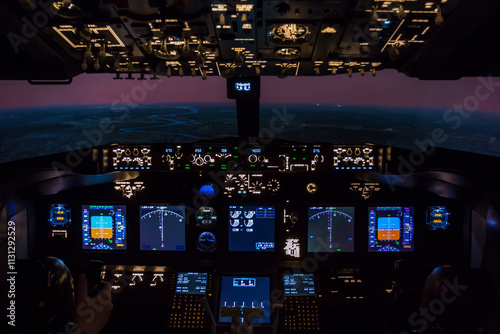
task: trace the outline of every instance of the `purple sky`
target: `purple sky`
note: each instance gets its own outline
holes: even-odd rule
[[[474,98],[477,88],[481,83],[478,78],[466,78],[455,81],[422,81],[408,77],[393,70],[387,70],[377,73],[376,77],[367,74],[363,77],[355,73],[351,79],[346,75],[314,77],[291,77],[284,79],[273,77],[262,77],[261,102],[365,105],[388,106],[429,107],[448,108],[454,105],[479,100]],[[199,77],[168,78],[163,77],[156,87],[149,90],[140,85],[152,85],[156,82],[148,80],[144,82],[136,80],[112,80],[113,76],[108,74],[93,74],[77,76],[69,86],[33,86],[23,81],[0,81],[1,94],[0,101],[0,108],[7,108],[27,106],[82,104],[108,104],[118,100],[125,102],[121,95],[135,93],[132,102],[152,103],[165,103],[230,102],[226,97],[225,79],[218,77],[209,77],[205,82]],[[486,111],[500,111],[500,87],[494,87],[492,93],[482,86],[479,91],[482,95],[491,94],[480,103],[478,109]],[[500,78],[493,78],[494,83],[500,83]]]

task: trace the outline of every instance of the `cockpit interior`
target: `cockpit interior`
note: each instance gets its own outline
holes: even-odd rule
[[[0,3],[0,198],[1,297],[3,333],[86,333],[327,334],[500,333],[500,121],[499,0],[332,0],[13,0]],[[435,104],[428,108],[425,100],[433,97]]]

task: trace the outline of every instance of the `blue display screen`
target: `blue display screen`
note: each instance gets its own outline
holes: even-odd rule
[[[155,206],[140,206],[140,234],[141,250],[177,251],[185,251],[185,206],[167,206],[157,205]]]
[[[275,235],[275,207],[249,206],[229,206],[229,237],[228,244],[229,251],[262,252],[270,252],[274,251]]]
[[[447,208],[448,207],[442,206],[433,206],[428,208],[427,213],[427,219],[426,224],[430,231],[441,230],[446,230],[449,225],[449,217],[450,213]]]
[[[354,252],[354,207],[335,207],[308,207],[308,252]]]
[[[60,228],[65,228],[69,226],[71,222],[71,210],[68,204],[52,204],[50,210],[50,215],[49,222],[53,227]]]
[[[207,273],[189,272],[181,272],[177,274],[177,279],[175,293],[178,294],[205,294],[207,286],[207,277],[208,277]]]
[[[253,318],[253,323],[262,323],[266,324],[270,323],[270,277],[236,276],[223,276],[221,280],[219,315],[219,322],[224,323],[230,323],[233,319],[230,317],[222,317],[221,312],[222,306],[233,307],[248,307],[252,308],[261,307],[264,309],[263,319]]]
[[[249,82],[236,82],[235,85],[235,90],[238,91],[244,91],[246,92],[251,91],[251,83]]]
[[[312,274],[304,274],[301,273],[297,274],[283,274],[284,290],[284,296],[315,296],[315,292],[314,275]]]
[[[126,249],[126,205],[82,205],[82,249],[104,250]]]
[[[410,252],[414,250],[414,207],[399,207],[369,207],[369,235],[368,252]]]

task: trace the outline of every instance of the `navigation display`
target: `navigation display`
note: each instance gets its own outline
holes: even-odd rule
[[[140,250],[185,251],[185,206],[169,206],[155,205],[153,206],[140,206]]]
[[[274,251],[275,241],[275,206],[266,207],[258,206],[229,206],[229,251],[265,252],[270,252]]]
[[[412,252],[414,249],[414,207],[405,207],[395,206],[393,207],[369,207],[369,237],[368,252]]]
[[[221,283],[221,287],[219,313],[219,322],[225,323],[229,323],[232,321],[231,317],[221,317],[221,310],[222,306],[233,307],[241,307],[243,313],[243,307],[251,307],[249,308],[262,307],[264,311],[263,319],[253,318],[253,323],[270,323],[270,277],[240,276],[222,276]]]
[[[104,250],[127,249],[126,238],[126,205],[82,205],[82,249]]]
[[[176,294],[206,294],[207,282],[207,273],[189,272],[182,272],[177,274],[177,279],[175,291]]]
[[[284,286],[284,296],[315,296],[315,292],[314,275],[312,274],[283,274]]]
[[[354,252],[354,207],[335,207],[308,207],[308,252]]]

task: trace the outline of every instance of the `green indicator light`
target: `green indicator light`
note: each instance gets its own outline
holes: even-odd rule
[[[92,242],[92,239],[89,239],[89,242]]]
[[[262,167],[264,167],[263,163],[261,166]]]
[[[293,160],[296,160],[296,157],[293,157]]]
[[[236,156],[235,154],[234,158],[238,158],[240,156]]]
[[[209,164],[210,167],[214,167],[214,164]]]
[[[303,156],[303,160],[306,160],[305,156],[304,158]]]
[[[185,164],[185,166],[191,166],[189,164]]]
[[[153,250],[157,250],[157,248],[153,248]]]
[[[294,152],[296,152],[296,149],[293,149]]]
[[[213,147],[209,147],[210,151],[212,148]]]
[[[221,166],[226,167],[226,164],[221,164]]]
[[[226,170],[228,168],[225,167],[221,167],[221,170]]]
[[[185,167],[186,170],[187,168],[187,170],[191,168],[189,167]]]
[[[338,252],[341,252],[341,249],[337,249]]]
[[[252,167],[255,167],[255,165],[253,164],[249,165]]]
[[[112,240],[108,240],[110,244],[111,242],[112,244]]]
[[[303,152],[307,151],[305,150],[307,149],[302,149]]]
[[[239,147],[234,147],[235,150],[239,149],[237,148]]]

